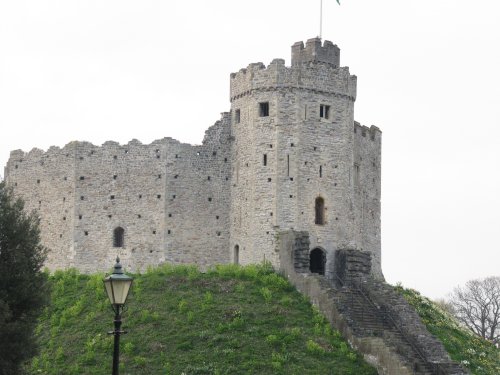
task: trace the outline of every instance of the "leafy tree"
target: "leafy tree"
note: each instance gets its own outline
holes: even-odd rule
[[[0,182],[0,375],[10,375],[19,374],[23,363],[35,354],[37,347],[33,332],[39,315],[48,300],[48,287],[46,275],[41,272],[46,252],[45,248],[40,245],[39,222],[37,217],[33,214],[27,214],[23,211],[24,203],[19,199],[14,198],[11,191],[6,187],[5,182]]]
[[[487,278],[468,281],[463,288],[459,287],[455,288],[451,296],[450,300],[454,313],[458,320],[475,333],[485,339],[497,345],[500,344],[500,277],[487,277]]]

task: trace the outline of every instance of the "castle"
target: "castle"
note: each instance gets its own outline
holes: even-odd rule
[[[469,374],[459,364],[452,361],[441,342],[429,333],[417,313],[397,290],[384,282],[381,266],[380,210],[381,158],[381,132],[375,125],[368,128],[354,121],[354,104],[356,97],[356,76],[351,75],[347,67],[340,67],[339,48],[331,42],[315,38],[293,44],[291,66],[287,68],[283,59],[275,59],[268,65],[254,63],[230,76],[230,111],[206,131],[202,146],[194,146],[166,138],[144,145],[135,139],[125,145],[109,142],[96,146],[86,142],[71,142],[63,148],[52,147],[46,152],[35,148],[28,153],[13,150],[5,170],[6,183],[26,202],[26,208],[39,213],[42,242],[50,250],[46,264],[50,269],[75,267],[84,272],[108,271],[118,253],[127,269],[138,270],[165,262],[195,264],[203,268],[222,263],[250,264],[268,261],[283,273],[298,290],[308,296],[333,326],[383,374],[394,375]]]
[[[356,76],[350,74],[348,67],[340,67],[340,49],[331,42],[314,38],[292,45],[291,67],[282,59],[275,59],[267,66],[258,62],[230,75],[230,111],[222,114],[221,119],[207,130],[202,145],[188,145],[167,137],[145,146],[135,139],[124,145],[109,141],[99,147],[87,142],[71,142],[62,148],[52,147],[45,152],[36,148],[27,153],[20,150],[12,151],[4,173],[7,184],[26,202],[26,208],[39,213],[42,242],[50,250],[46,264],[50,269],[76,267],[85,272],[109,269],[118,251],[127,269],[138,270],[164,262],[197,264],[202,267],[229,262],[244,264],[268,261],[277,267],[280,261],[276,248],[279,232],[290,229],[309,232],[311,270],[331,278],[336,249],[357,249],[371,254],[371,274],[382,280],[380,225],[381,133],[377,126],[365,127],[354,121],[354,103],[356,99]]]

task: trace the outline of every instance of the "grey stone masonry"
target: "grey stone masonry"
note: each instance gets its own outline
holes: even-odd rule
[[[322,62],[331,64],[332,66],[336,68],[340,66],[340,50],[337,45],[335,45],[329,41],[325,41],[323,47],[320,38],[315,38],[307,40],[305,47],[303,42],[297,42],[292,47],[292,57],[291,62],[293,66],[301,64],[305,62]]]
[[[334,277],[335,275],[334,281],[338,281],[343,284],[351,284],[356,282],[365,281],[371,273],[371,257],[370,253],[358,251],[359,250],[337,250],[335,256],[336,261],[335,264]]]
[[[376,126],[367,127],[353,121],[357,78],[349,73],[349,68],[340,66],[340,49],[331,42],[314,38],[293,44],[291,66],[286,66],[284,59],[275,59],[267,66],[262,63],[253,63],[230,76],[230,109],[207,131],[202,146],[184,144],[170,138],[164,138],[147,145],[135,140],[123,145],[110,141],[98,146],[85,142],[72,142],[61,148],[52,146],[49,150],[13,151],[5,168],[5,178],[16,194],[24,199],[28,210],[34,210],[40,215],[42,242],[51,250],[46,265],[51,269],[77,267],[85,272],[108,270],[118,252],[125,267],[136,271],[165,262],[198,264],[202,268],[221,263],[259,263],[266,260],[279,267],[279,254],[275,251],[278,232],[290,229],[308,232],[309,249],[321,251],[326,260],[325,274],[331,280],[334,276],[336,250],[355,249],[370,253],[371,273],[376,279],[383,279],[381,265],[380,218],[381,132]],[[303,258],[303,267],[308,268],[308,258]]]
[[[221,120],[207,130],[203,145],[193,146],[165,137],[145,146],[135,139],[123,146],[111,141],[99,147],[86,142],[73,142],[60,149],[54,146],[46,152],[35,149],[28,153],[13,151],[6,168],[6,181],[25,200],[27,211],[36,210],[40,216],[42,241],[50,250],[46,265],[51,269],[76,267],[85,272],[107,270],[118,252],[128,269],[143,270],[150,265],[157,265],[164,262],[197,264],[202,267],[229,262],[229,219],[230,191],[228,187],[230,178],[230,116],[224,112]],[[119,227],[124,229],[123,246],[114,247],[113,231]]]
[[[439,340],[429,333],[416,312],[399,293],[389,285],[373,278],[369,268],[370,253],[355,250],[337,251],[336,256],[341,259],[336,262],[335,282],[317,274],[309,273],[300,261],[309,255],[308,236],[307,232],[298,232],[290,230],[279,233],[276,248],[280,255],[280,271],[323,312],[334,327],[338,329],[353,346],[364,355],[365,359],[376,367],[380,374],[395,375],[462,375],[469,374],[460,365],[452,361]]]
[[[311,38],[303,48],[301,42],[292,46],[292,67],[286,67],[283,59],[274,59],[267,68],[263,63],[254,63],[236,73],[231,74],[230,91],[233,138],[230,231],[230,247],[238,250],[239,262],[252,263],[268,260],[277,267],[280,263],[275,250],[275,234],[282,230],[290,229],[309,232],[310,249],[320,248],[326,255],[326,276],[331,279],[336,250],[350,248],[371,252],[371,271],[375,278],[383,279],[381,267],[380,214],[381,132],[375,125],[369,128],[354,122],[354,106],[357,78],[350,74],[348,67],[338,67],[338,49],[330,42]],[[318,221],[318,210],[322,216]]]

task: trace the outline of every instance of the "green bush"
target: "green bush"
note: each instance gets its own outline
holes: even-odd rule
[[[310,339],[306,342],[306,347],[307,351],[313,354],[323,354],[325,353],[325,349],[319,345],[319,344],[314,341]]]
[[[272,298],[272,292],[266,287],[262,287],[260,290],[260,292],[266,303],[270,303]]]

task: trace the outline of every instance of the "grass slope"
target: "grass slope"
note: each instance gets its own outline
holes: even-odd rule
[[[376,370],[364,362],[314,308],[283,278],[264,266],[222,266],[204,274],[191,267],[164,266],[135,276],[132,293],[127,304],[129,308],[123,317],[123,328],[130,331],[121,340],[121,374],[188,374],[346,374],[367,375],[376,374]],[[50,279],[52,287],[52,302],[42,316],[37,330],[42,352],[28,365],[28,374],[107,374],[111,373],[112,337],[105,332],[112,329],[113,315],[102,285],[103,274],[82,275],[73,270],[55,273]]]
[[[500,350],[489,342],[480,338],[458,324],[455,319],[426,297],[421,296],[419,292],[412,289],[406,289],[399,285],[396,288],[416,310],[420,316],[430,332],[440,339],[453,360],[461,363],[470,370],[473,374],[482,375],[500,375]]]

